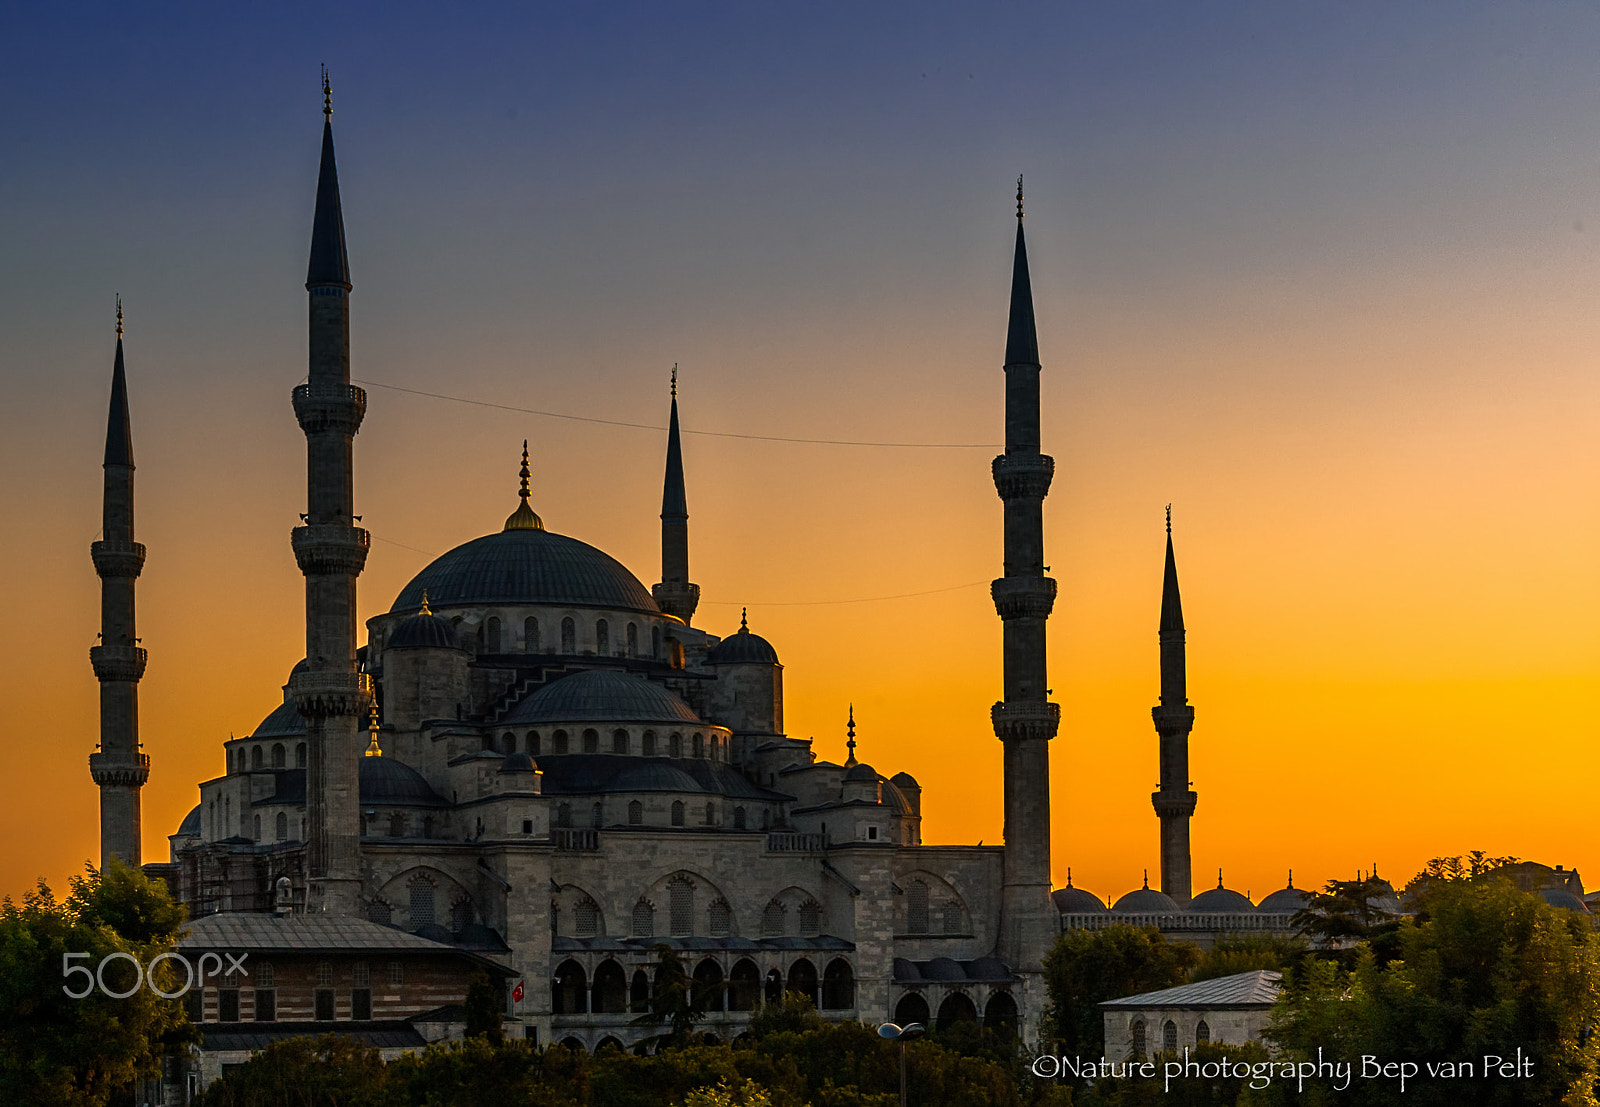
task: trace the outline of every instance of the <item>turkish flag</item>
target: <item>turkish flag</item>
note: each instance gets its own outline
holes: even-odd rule
[[[513,989],[511,994],[513,1002],[519,1003],[523,1000],[524,994],[524,982],[519,980]]]

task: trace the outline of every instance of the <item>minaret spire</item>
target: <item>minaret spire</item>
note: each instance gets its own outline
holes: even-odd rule
[[[532,509],[529,502],[531,493],[528,442],[525,438],[523,445],[522,460],[520,471],[520,505],[507,520],[503,529],[507,531],[516,530],[545,530],[542,520]]]
[[[350,384],[349,333],[350,280],[331,125],[331,85],[323,68],[324,124],[306,288],[309,294],[309,364],[307,382],[293,389],[293,408],[307,440],[308,507],[301,526],[292,531],[292,546],[306,582],[306,669],[291,677],[290,690],[307,725],[308,751],[307,781],[309,910],[344,915],[356,915],[362,910],[358,770],[363,748],[361,725],[373,698],[370,677],[358,671],[356,661],[356,579],[364,565],[371,537],[353,523],[353,439],[365,415],[366,392]]]
[[[1056,582],[1044,574],[1042,504],[1053,476],[1054,460],[1040,452],[1040,364],[1024,232],[1020,176],[1017,192],[1017,226],[1005,361],[1005,453],[993,461],[993,477],[1004,506],[1004,575],[993,582],[991,592],[1003,625],[1004,699],[992,708],[993,726],[1004,748],[1005,859],[998,947],[1000,956],[1019,972],[1036,973],[1060,926],[1050,900],[1050,838],[1048,741],[1058,732],[1059,706],[1049,701],[1045,631],[1056,593]]]
[[[680,436],[677,397],[678,366],[674,364],[671,380],[671,402],[661,518],[662,522],[662,581],[652,587],[652,593],[661,610],[689,624],[699,601],[699,586],[689,581],[688,517]]]
[[[847,747],[848,753],[845,767],[851,767],[857,764],[855,753],[857,744],[855,737],[855,725],[853,717],[853,701],[849,707],[847,727]]]
[[[135,583],[145,560],[145,547],[134,540],[134,466],[123,345],[123,312],[117,296],[116,340],[104,461],[103,523],[101,539],[91,545],[92,560],[103,585],[100,644],[90,648],[90,660],[100,684],[100,751],[89,755],[91,776],[101,791],[101,868],[115,858],[134,868],[142,862],[141,790],[149,775],[149,757],[141,753],[138,732],[138,685],[146,665],[146,652],[138,643],[135,619]]]
[[[1159,790],[1151,795],[1160,826],[1161,889],[1182,907],[1192,896],[1190,820],[1196,808],[1197,794],[1190,789],[1188,743],[1195,712],[1187,703],[1186,682],[1185,633],[1171,527],[1171,504],[1166,506],[1166,548],[1159,630],[1160,660],[1160,701],[1151,713],[1159,738]]]

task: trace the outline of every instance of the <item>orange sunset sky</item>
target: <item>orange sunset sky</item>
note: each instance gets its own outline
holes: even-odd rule
[[[371,401],[356,447],[357,504],[375,544],[358,588],[363,618],[381,612],[430,557],[499,526],[514,506],[520,443],[531,440],[535,507],[550,528],[606,549],[647,584],[657,580],[664,431],[538,416],[511,407],[664,427],[670,366],[679,363],[697,626],[727,634],[743,606],[783,659],[788,729],[838,761],[853,701],[862,760],[922,782],[926,842],[1000,841],[1000,749],[987,717],[1000,692],[1000,628],[986,586],[1001,570],[1001,510],[988,471],[1000,437],[1014,176],[1026,173],[1028,239],[1044,369],[1044,448],[1058,463],[1046,510],[1046,559],[1060,587],[1048,644],[1062,730],[1052,745],[1054,878],[1115,897],[1157,866],[1155,693],[1164,505],[1171,502],[1188,634],[1196,890],[1216,876],[1253,897],[1377,867],[1398,883],[1435,855],[1477,848],[1575,867],[1600,885],[1591,813],[1599,694],[1600,382],[1600,12],[1487,5],[1130,6],[698,8],[488,8],[457,22],[423,6],[256,14],[14,11],[0,18],[0,378],[5,386],[0,492],[6,800],[0,807],[0,891],[16,896],[42,875],[58,886],[98,853],[97,797],[86,764],[97,737],[97,688],[88,662],[100,601],[88,549],[97,532],[115,292],[123,295],[137,475],[140,633],[151,657],[141,688],[145,860],[166,860],[168,836],[222,766],[221,742],[265,717],[303,647],[302,584],[287,537],[304,505],[305,449],[288,397],[305,372],[304,273],[321,121],[317,63],[329,63],[353,284],[352,371]],[[815,445],[695,433],[968,445],[974,448]]]

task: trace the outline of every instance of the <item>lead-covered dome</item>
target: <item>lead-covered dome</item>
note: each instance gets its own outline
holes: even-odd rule
[[[396,598],[390,609],[392,614],[420,610],[425,590],[433,607],[505,605],[581,606],[659,614],[659,609],[646,588],[625,567],[605,553],[578,540],[541,529],[510,529],[470,541],[440,556],[413,578]]]
[[[1069,875],[1069,880],[1066,886],[1051,893],[1051,899],[1058,912],[1062,914],[1080,914],[1107,913],[1108,909],[1098,896],[1084,889],[1076,887],[1072,884]]]
[[[1172,898],[1163,892],[1149,888],[1147,876],[1143,887],[1125,894],[1116,901],[1112,909],[1113,913],[1136,914],[1170,914],[1179,913],[1180,909]]]
[[[1254,913],[1257,909],[1245,895],[1223,886],[1220,871],[1218,886],[1205,891],[1191,898],[1189,906],[1191,912],[1212,914],[1227,913]]]
[[[588,670],[557,679],[521,701],[500,721],[504,724],[594,721],[705,725],[685,702],[671,691],[651,681],[613,670]]]
[[[423,648],[441,648],[460,649],[454,627],[446,620],[425,610],[401,621],[384,644],[386,649]]]
[[[724,639],[707,653],[706,660],[709,665],[753,663],[778,665],[779,660],[774,647],[764,638],[749,631],[744,625],[740,630]]]

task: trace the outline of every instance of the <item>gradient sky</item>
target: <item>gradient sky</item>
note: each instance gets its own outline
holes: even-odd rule
[[[97,738],[97,693],[86,652],[98,628],[98,587],[87,549],[97,530],[114,292],[124,295],[144,570],[138,624],[151,660],[141,688],[146,859],[158,860],[229,733],[246,734],[272,708],[303,645],[302,586],[287,540],[304,500],[304,443],[288,401],[305,368],[304,273],[321,118],[318,63],[329,64],[353,282],[353,364],[372,401],[357,447],[357,504],[375,540],[359,594],[364,617],[382,610],[431,556],[499,526],[514,504],[520,441],[532,439],[536,507],[550,528],[591,542],[656,581],[663,434],[418,397],[383,385],[660,427],[670,366],[680,362],[685,430],[852,440],[989,444],[975,449],[844,448],[696,435],[685,440],[698,625],[726,634],[743,606],[784,659],[789,729],[838,761],[853,700],[864,760],[922,781],[928,842],[1000,841],[1000,750],[987,721],[1000,687],[1000,630],[985,583],[1000,572],[1001,520],[988,463],[999,441],[1014,176],[1024,172],[1044,385],[1044,447],[1058,462],[1046,513],[1046,556],[1061,591],[1050,626],[1050,675],[1064,716],[1052,749],[1055,879],[1119,896],[1157,864],[1154,730],[1163,505],[1172,501],[1189,637],[1196,888],[1216,870],[1258,900],[1292,868],[1301,887],[1371,866],[1402,879],[1433,855],[1482,848],[1600,873],[1590,812],[1600,678],[1596,575],[1600,315],[1600,11],[1576,5],[1340,4],[835,4],[431,5],[9,5],[0,16],[0,496],[7,799],[0,807],[0,892],[64,877],[98,854],[97,797],[85,761]]]

